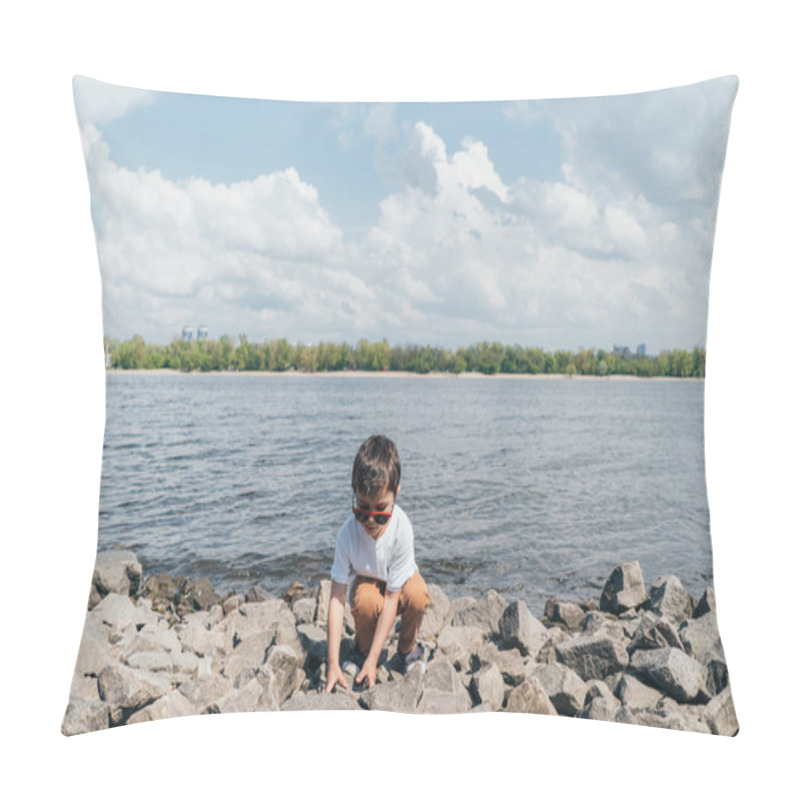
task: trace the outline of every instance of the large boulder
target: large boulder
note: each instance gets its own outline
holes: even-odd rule
[[[686,620],[679,629],[679,634],[683,649],[696,660],[707,665],[712,660],[724,662],[725,658],[719,633],[715,614],[707,613],[699,618]]]
[[[106,703],[99,701],[87,701],[76,698],[71,698],[66,710],[61,729],[63,735],[70,736],[109,728],[109,715]]]
[[[497,666],[505,683],[515,687],[524,681],[527,674],[526,661],[517,648],[501,650],[492,642],[487,642],[480,646],[476,654],[478,661],[478,670],[493,665]]]
[[[510,692],[505,709],[507,712],[518,713],[530,713],[557,716],[557,712],[546,692],[537,678],[531,674],[525,681]]]
[[[587,683],[587,690],[584,707],[579,716],[582,718],[603,721],[613,721],[621,706],[620,702],[613,694],[610,688],[603,681],[593,680]]]
[[[142,567],[133,551],[113,549],[99,552],[96,557],[92,580],[92,591],[90,601],[90,608],[94,607],[103,597],[111,593],[121,594],[126,596],[137,594],[142,578]]]
[[[647,597],[641,566],[638,561],[622,563],[613,570],[605,585],[601,595],[600,604],[600,610],[618,614],[640,605],[646,601]]]
[[[417,703],[422,692],[422,670],[414,669],[401,680],[378,684],[372,688],[364,691],[361,696],[361,701],[369,710],[396,711],[410,713],[416,710]]]
[[[472,658],[484,643],[484,633],[480,628],[469,626],[458,627],[448,626],[442,630],[437,641],[436,653],[444,656],[460,671],[468,671],[471,666]]]
[[[430,603],[425,613],[419,637],[429,642],[433,642],[448,622],[450,617],[451,603],[444,591],[437,585],[428,583],[427,587],[430,598]]]
[[[508,604],[495,590],[489,590],[478,600],[467,598],[456,602],[451,607],[452,614],[451,625],[456,626],[472,626],[480,628],[487,637],[500,634],[499,622]],[[456,608],[456,603],[462,604]]]
[[[167,678],[150,673],[135,670],[123,665],[112,665],[103,669],[98,676],[98,687],[101,699],[107,703],[110,721],[114,725],[121,724],[131,714],[156,700],[172,689],[171,681]]]
[[[623,674],[617,686],[615,694],[622,704],[633,711],[645,709],[655,709],[663,698],[663,694],[659,690],[646,685],[631,674]]]
[[[126,724],[133,724],[141,722],[167,719],[198,714],[198,710],[178,689],[174,689],[130,716]]]
[[[588,688],[586,684],[573,670],[559,663],[551,663],[547,664],[536,664],[531,667],[529,674],[535,676],[547,694],[556,711],[562,716],[577,716],[583,709]]]
[[[572,602],[562,601],[555,598],[549,598],[545,607],[545,617],[553,624],[559,625],[571,631],[575,631],[580,630],[582,624],[586,613],[578,604]]]
[[[548,636],[548,631],[529,611],[524,601],[518,600],[508,604],[499,621],[499,629],[505,647],[516,647],[523,656],[528,655],[535,658]]]
[[[625,640],[619,638],[602,628],[598,633],[580,635],[556,646],[556,655],[559,662],[571,668],[585,681],[592,679],[601,679],[611,674],[624,670],[629,660]]]
[[[692,618],[695,605],[694,600],[683,587],[679,579],[671,574],[658,579],[651,585],[649,599],[649,606],[656,614],[668,618],[674,625],[678,626],[688,619]]]
[[[301,660],[290,646],[282,645],[276,645],[271,648],[267,657],[265,667],[261,672],[271,671],[275,678],[274,691],[276,695],[278,707],[282,705],[302,684],[304,677]]]
[[[631,671],[645,683],[658,689],[681,703],[687,703],[702,699],[701,691],[705,696],[706,672],[700,664],[677,648],[666,648],[658,650],[639,650],[633,653],[630,664]]]
[[[130,623],[142,628],[147,622],[157,622],[157,616],[142,606],[137,606],[129,596],[115,593],[106,595],[89,613],[95,618],[114,628],[123,629]]]
[[[733,704],[730,687],[726,687],[707,704],[704,713],[704,719],[713,734],[735,736],[739,730],[739,724]]]
[[[501,710],[504,701],[506,689],[504,679],[497,664],[493,663],[488,666],[484,666],[472,675],[470,688],[479,705],[487,705],[491,710],[496,711]]]
[[[675,626],[668,618],[655,615],[651,612],[647,612],[641,619],[633,634],[628,649],[630,653],[639,649],[658,649],[666,647],[676,647],[680,649],[684,649],[679,633]]]
[[[252,635],[237,645],[230,654],[226,655],[222,661],[222,674],[229,678],[236,686],[242,678],[247,681],[255,677],[256,673],[265,662],[267,657],[267,652],[274,640],[274,634],[269,632]]]
[[[327,693],[296,693],[284,703],[280,710],[285,711],[349,710],[364,710],[356,697],[338,691]]]
[[[97,676],[106,667],[117,663],[118,657],[116,649],[109,642],[110,627],[103,623],[101,619],[91,614],[87,614],[85,621],[76,664],[76,672],[82,676],[89,675]]]
[[[710,612],[716,615],[716,608],[715,591],[713,587],[707,587],[704,593],[698,602],[694,610],[693,615],[694,618],[698,618]]]
[[[177,690],[202,714],[207,713],[221,697],[225,696],[233,687],[233,682],[221,675],[212,675],[184,682]]]

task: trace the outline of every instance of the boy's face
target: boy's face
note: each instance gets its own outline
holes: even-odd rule
[[[354,495],[355,508],[359,511],[368,512],[369,516],[359,523],[366,534],[374,540],[379,539],[388,527],[391,520],[377,521],[374,515],[385,514],[391,516],[393,511],[396,498],[396,494],[389,490],[387,485],[377,494],[370,496],[358,493]]]

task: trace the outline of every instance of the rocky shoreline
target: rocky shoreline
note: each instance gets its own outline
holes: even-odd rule
[[[327,652],[326,627],[330,580],[310,588],[295,582],[281,598],[269,598],[255,586],[245,595],[219,596],[206,578],[194,582],[158,574],[143,581],[141,564],[129,550],[98,553],[83,634],[61,732],[68,736],[136,722],[207,713],[336,709],[401,711],[410,713],[519,712],[576,717],[732,736],[739,731],[717,624],[713,588],[708,588],[699,601],[689,595],[675,576],[665,576],[646,586],[638,561],[615,567],[600,597],[580,604],[551,599],[538,620],[522,601],[508,602],[492,589],[479,598],[449,599],[439,586],[429,585],[431,601],[420,637],[426,647],[425,668],[403,673],[397,651],[397,625],[388,639],[373,689],[324,692]],[[348,608],[341,650],[341,662],[358,660]]]

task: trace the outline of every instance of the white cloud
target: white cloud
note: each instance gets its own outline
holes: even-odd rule
[[[81,125],[102,125],[122,117],[132,109],[138,106],[150,104],[158,94],[145,90],[108,84],[76,75],[73,80],[73,91]]]

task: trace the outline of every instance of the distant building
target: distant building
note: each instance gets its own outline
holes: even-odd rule
[[[624,358],[627,358],[631,356],[631,352],[629,346],[620,346],[615,344],[612,351],[613,355]]]
[[[194,337],[194,329],[189,326],[184,326],[182,333],[182,339],[188,341],[192,341]]]
[[[646,355],[646,348],[645,344],[639,344],[636,349],[636,353],[637,357],[644,358]]]
[[[200,325],[198,329],[197,334],[197,340],[208,340],[208,327]]]

